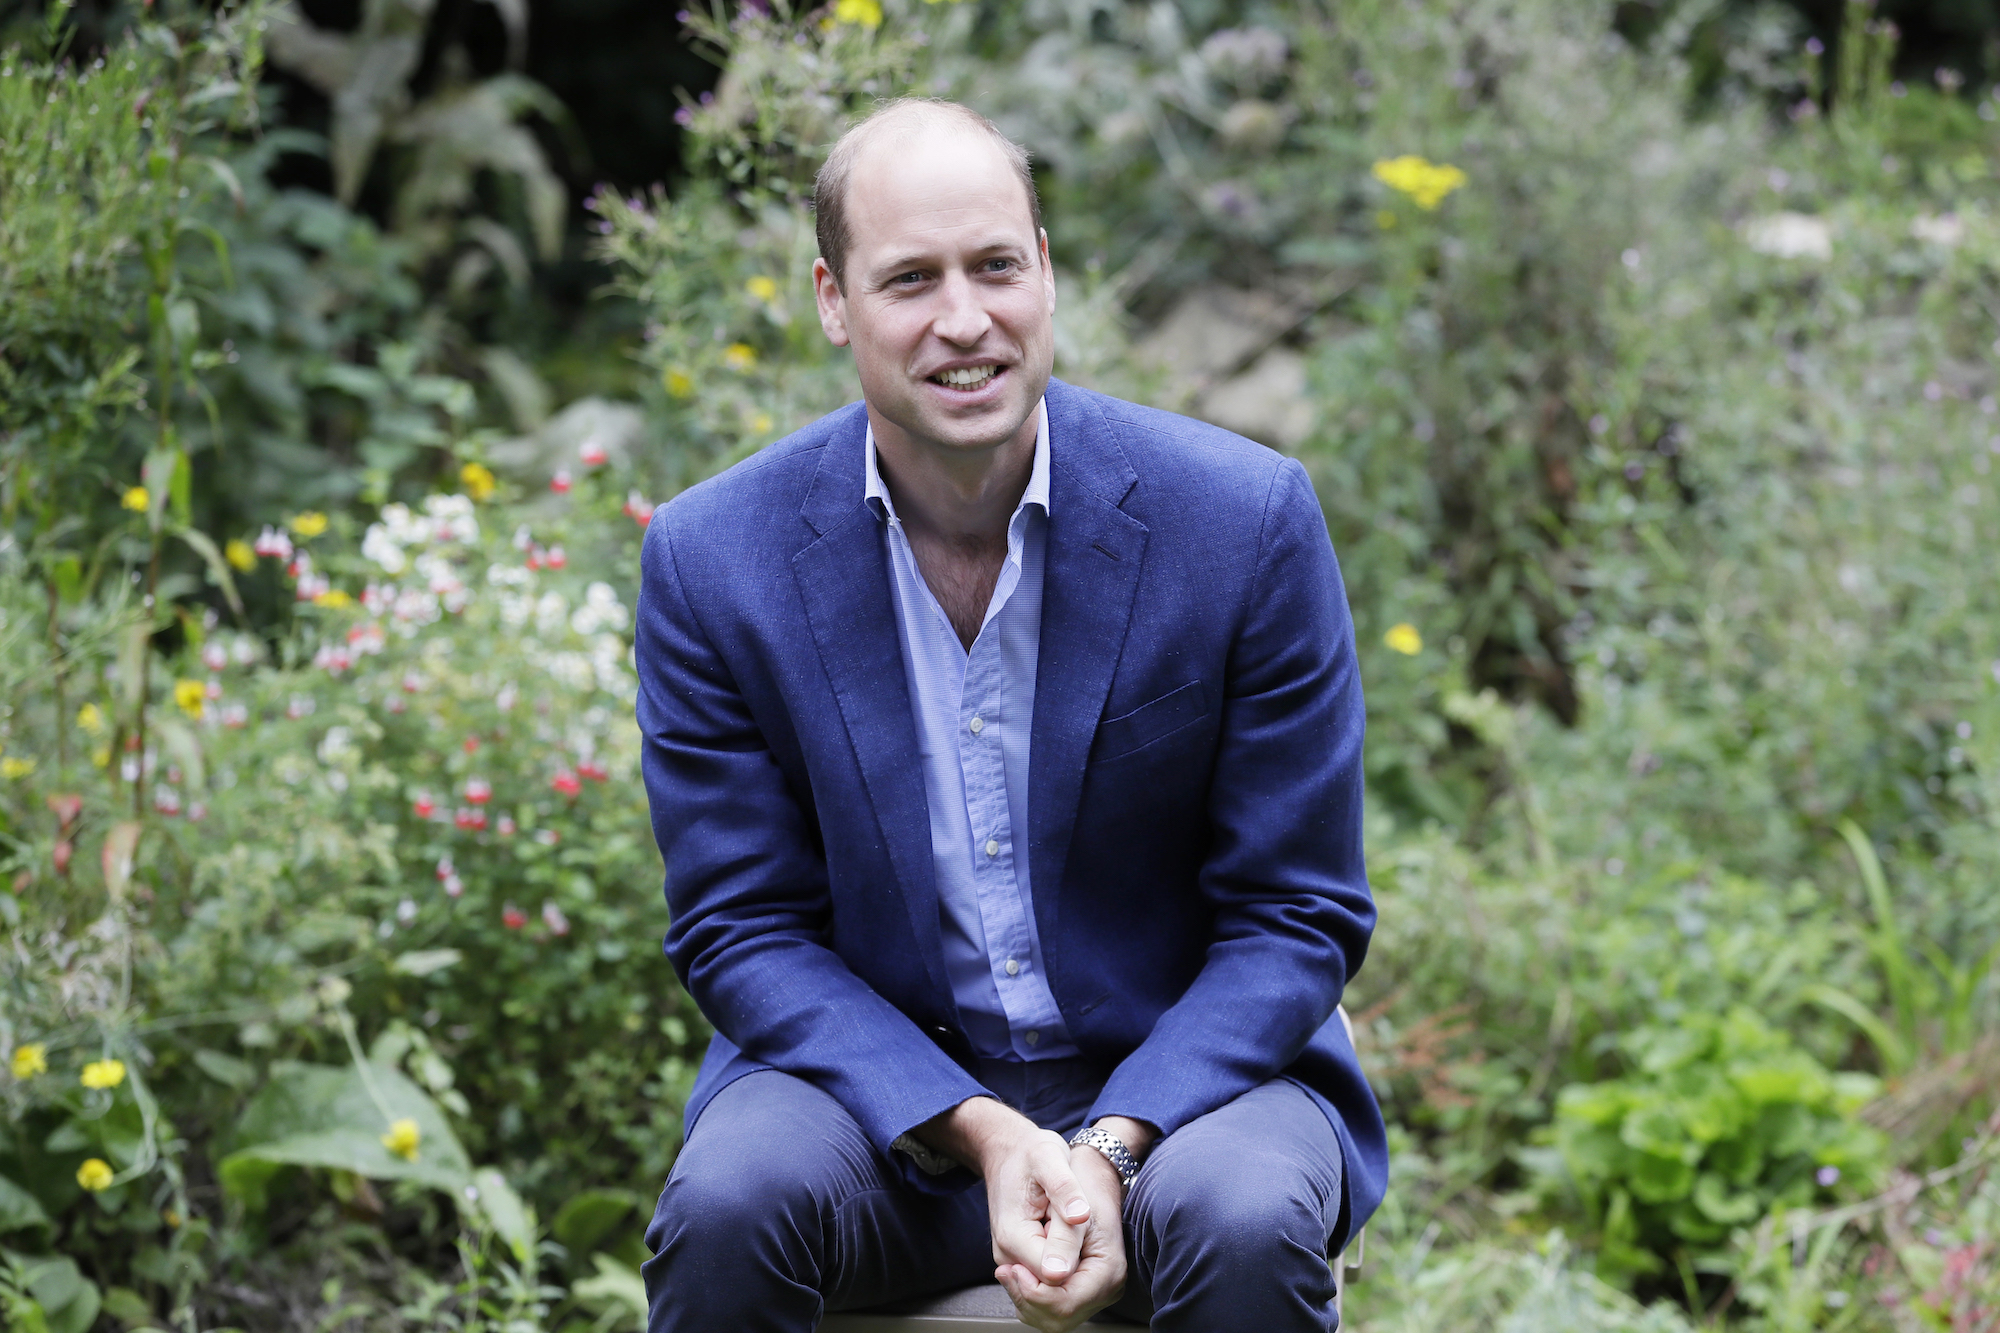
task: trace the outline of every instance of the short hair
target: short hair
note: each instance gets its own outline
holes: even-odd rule
[[[816,237],[821,257],[825,260],[837,286],[844,290],[845,261],[852,239],[846,208],[846,194],[855,159],[871,138],[901,125],[913,130],[940,123],[953,123],[985,133],[1009,163],[1027,195],[1033,229],[1038,237],[1044,224],[1028,151],[1005,135],[990,119],[966,106],[939,98],[905,97],[885,101],[867,117],[847,130],[835,143],[815,178],[814,201]]]

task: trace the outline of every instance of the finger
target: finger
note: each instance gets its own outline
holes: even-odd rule
[[[1005,1220],[996,1219],[992,1226],[993,1249],[996,1263],[1019,1265],[1026,1269],[1039,1271],[1045,1243],[1043,1223],[1038,1219],[1014,1218]]]
[[[1089,1221],[1090,1207],[1081,1185],[1070,1167],[1067,1147],[1057,1139],[1055,1144],[1038,1150],[1030,1162],[1035,1182],[1050,1203],[1052,1214],[1074,1226],[1079,1226]]]
[[[1081,1227],[1073,1226],[1058,1216],[1049,1220],[1041,1256],[1040,1275],[1043,1282],[1058,1286],[1069,1279],[1076,1269],[1083,1236]]]

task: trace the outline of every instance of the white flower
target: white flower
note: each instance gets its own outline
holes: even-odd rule
[[[609,585],[602,582],[593,582],[586,590],[585,604],[572,615],[570,621],[572,629],[580,635],[588,636],[606,628],[623,631],[629,621],[628,614]]]
[[[403,548],[398,545],[385,525],[376,522],[367,528],[361,548],[364,557],[374,562],[386,572],[392,575],[401,573],[407,562]]]
[[[353,750],[351,730],[343,726],[333,726],[328,729],[319,746],[317,752],[321,762],[330,766],[337,764]]]
[[[1786,258],[1830,259],[1832,254],[1832,234],[1830,224],[1823,218],[1790,211],[1782,211],[1748,221],[1744,228],[1745,239],[1750,248],[1760,253]]]
[[[1947,213],[1940,216],[1919,215],[1910,223],[1910,234],[1916,239],[1948,248],[1957,246],[1964,237],[1964,223],[1956,213]]]
[[[414,517],[408,506],[398,503],[393,503],[385,506],[380,512],[381,524],[390,540],[401,546],[420,545],[429,541],[429,523]]]
[[[567,618],[569,609],[567,601],[558,593],[551,591],[543,594],[536,604],[536,625],[538,632],[544,635],[559,633]]]
[[[461,495],[434,495],[426,498],[425,507],[431,521],[431,540],[435,542],[453,541],[468,544],[478,541],[479,529],[472,502],[467,496]]]

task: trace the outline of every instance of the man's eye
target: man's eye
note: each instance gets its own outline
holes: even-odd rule
[[[985,267],[987,272],[994,273],[1006,271],[1012,267],[1012,261],[1004,258],[997,258],[986,261]]]
[[[923,277],[922,273],[915,271],[911,271],[898,276],[894,281],[902,285],[910,285],[922,281]]]

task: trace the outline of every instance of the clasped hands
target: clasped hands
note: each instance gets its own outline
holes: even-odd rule
[[[996,1100],[984,1097],[971,1099],[920,1128],[919,1136],[982,1175],[987,1189],[996,1279],[1007,1291],[1023,1321],[1043,1333],[1068,1333],[1121,1297],[1127,1272],[1122,1226],[1123,1188],[1114,1168],[1095,1148],[1072,1148],[1057,1134],[1045,1130]],[[1098,1123],[1119,1136],[1136,1155],[1142,1155],[1154,1135],[1149,1125],[1110,1116]]]

